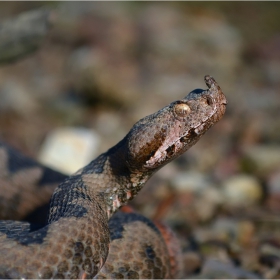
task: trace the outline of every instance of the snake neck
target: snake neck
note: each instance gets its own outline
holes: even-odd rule
[[[143,171],[139,169],[135,169],[133,170],[127,162],[125,158],[127,147],[127,142],[125,137],[123,140],[103,154],[102,154],[88,165],[76,173],[80,175],[83,182],[91,191],[94,195],[105,201],[107,215],[109,219],[115,211],[123,205],[124,205],[136,195],[151,176],[154,173],[150,171]]]
[[[132,171],[125,159],[126,137],[121,142],[97,158],[68,178],[57,187],[52,197],[48,222],[50,223],[54,222],[63,217],[82,217],[94,215],[95,211],[93,208],[94,205],[99,205],[99,211],[106,211],[108,220],[116,210],[133,198],[142,188],[153,173],[150,171],[141,171],[137,169]]]
[[[68,178],[57,187],[52,197],[48,223],[54,222],[63,217],[84,217],[90,215],[94,212],[92,208],[98,205],[101,211],[107,213],[108,220],[117,209],[124,205],[136,195],[154,172],[148,171],[143,171],[130,167],[125,158],[127,149],[126,138],[118,143],[118,144],[101,155],[84,167]]]

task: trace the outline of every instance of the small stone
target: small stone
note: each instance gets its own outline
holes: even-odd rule
[[[272,195],[275,194],[276,194],[280,195],[280,170],[277,170],[279,171],[274,174],[269,178],[267,183],[268,187],[268,193]]]
[[[254,239],[254,238],[256,231],[254,224],[250,221],[243,221],[239,223],[238,236],[238,240],[241,246],[244,247],[250,245]]]
[[[210,185],[209,182],[206,177],[199,173],[190,171],[191,172],[186,172],[180,173],[173,179],[171,181],[171,186],[175,188],[176,190],[180,192],[184,192],[199,193],[203,191]]]
[[[244,152],[245,156],[244,161],[248,161],[253,165],[255,170],[253,171],[259,174],[264,174],[264,175],[274,170],[279,166],[280,166],[280,147],[275,145],[257,145],[253,146],[248,146]]]
[[[11,111],[9,110],[14,111],[20,114],[21,115],[25,115],[31,112],[35,111],[39,108],[39,104],[30,91],[30,88],[27,87],[23,84],[18,81],[14,80],[10,80],[6,81],[1,85],[0,90],[0,97],[1,101],[0,106],[0,110],[4,112]]]
[[[262,242],[259,247],[259,251],[261,255],[268,255],[273,256],[278,259],[279,262],[280,260],[280,245],[278,240],[276,239],[270,238],[272,239],[268,239]]]
[[[249,175],[241,174],[232,177],[225,181],[223,185],[223,192],[226,199],[226,203],[232,206],[243,206],[252,205],[258,203],[262,197],[262,188],[259,182],[255,177]]]
[[[0,28],[0,63],[5,63],[14,61],[24,56],[29,54],[34,51],[40,46],[50,27],[50,23],[54,20],[55,15],[52,16],[50,11],[43,9],[39,9],[20,14],[18,17],[11,19],[1,23]]]
[[[220,278],[229,279],[256,279],[260,278],[260,276],[256,274],[249,271],[247,271],[239,267],[235,267],[232,263],[228,262],[224,262],[217,260],[209,258],[205,262],[202,269],[202,273],[201,273],[204,278],[215,279],[213,278],[222,279]]]
[[[280,209],[280,170],[278,170],[278,171],[270,176],[267,181],[267,188],[268,196],[266,200],[266,204],[269,208],[270,209],[274,211],[279,211]]]
[[[199,220],[204,221],[204,222],[212,219],[216,211],[217,207],[220,203],[219,199],[217,202],[217,197],[210,197],[212,196],[207,197],[206,194],[202,194],[204,195],[202,196],[197,197],[194,201],[194,204],[195,210],[199,219]],[[212,193],[207,191],[209,189],[206,189],[205,192],[208,193]],[[203,208],[202,206],[203,204]]]
[[[91,161],[96,155],[100,141],[99,136],[94,131],[83,128],[72,128],[63,128],[57,129],[51,132],[47,137],[42,147],[38,158],[41,163],[62,172],[66,174],[70,174],[75,172],[79,169],[83,167]]]
[[[228,241],[232,238],[236,237],[238,233],[238,222],[233,219],[225,218],[220,217],[215,220],[212,226],[212,229],[214,233],[214,235],[217,239],[222,240]]]
[[[223,195],[220,189],[216,188],[213,186],[209,186],[203,191],[202,196],[206,202],[207,201],[208,201],[214,204],[219,205],[226,201],[225,200]]]
[[[185,253],[184,253],[183,257],[184,267],[184,275],[190,275],[196,271],[200,268],[202,264],[202,260],[201,256],[198,253],[190,251]]]

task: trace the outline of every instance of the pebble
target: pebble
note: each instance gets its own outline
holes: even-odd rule
[[[280,168],[279,170],[270,176],[270,178],[269,178],[267,183],[268,187],[268,193],[274,195],[272,194],[276,194],[280,195]]]
[[[206,222],[207,221],[211,220],[214,216],[218,208],[218,206],[224,203],[224,198],[222,194],[218,189],[213,186],[209,186],[202,192],[198,195],[200,196],[195,199],[194,204],[195,210],[200,221]]]
[[[170,186],[174,188],[181,196],[181,198],[189,194],[190,198],[189,204],[190,203],[193,205],[196,217],[201,221],[207,221],[212,219],[215,213],[218,206],[224,203],[224,197],[218,188],[215,187],[211,180],[208,176],[204,175],[199,172],[191,171],[187,172],[182,172],[177,174],[174,178],[170,180]]]
[[[280,166],[280,146],[278,145],[256,145],[252,146],[248,146],[244,151],[244,156],[251,161],[251,162],[255,167],[255,172],[259,174],[266,174],[273,171]]]
[[[69,57],[67,63],[68,68],[69,66],[70,71],[74,71],[75,75],[81,72],[86,70],[94,65],[98,60],[98,56],[95,56],[95,54],[92,48],[83,46],[74,50]]]
[[[190,251],[189,252],[185,252],[183,255],[184,269],[184,275],[190,275],[196,271],[201,267],[202,263],[202,259],[200,255],[196,252]]]
[[[258,279],[261,277],[260,276],[254,273],[245,270],[239,267],[234,266],[231,262],[225,262],[214,259],[208,258],[205,262],[202,268],[202,270],[200,276],[206,279],[216,279],[214,278],[221,279],[221,278],[228,279]]]
[[[255,204],[259,202],[262,197],[262,189],[261,185],[258,180],[254,177],[249,175],[244,174],[240,174],[231,177],[223,182],[222,190],[224,194],[227,204],[233,206],[246,206]]]
[[[203,191],[210,185],[209,181],[206,176],[205,176],[198,172],[192,171],[188,171],[190,172],[182,172],[176,175],[170,182],[171,186],[177,190],[179,192],[184,192],[199,193]]]
[[[100,143],[100,139],[97,133],[92,130],[87,129],[83,128],[78,128],[66,127],[64,128],[60,128],[53,131],[49,134],[45,140],[39,153],[38,159],[41,163],[66,174],[71,174],[75,172],[79,169],[83,167],[87,164],[97,155],[98,149]]]
[[[221,217],[219,218],[217,218],[212,225],[213,235],[217,238],[221,240],[228,240],[237,236],[238,232],[238,224],[234,219],[230,219]]]
[[[201,196],[205,202],[210,202],[216,205],[220,205],[224,203],[225,201],[224,197],[219,189],[214,186],[210,185],[202,192]]]
[[[280,170],[278,170],[270,176],[267,181],[267,191],[268,195],[266,201],[266,205],[271,209],[275,211],[279,211],[280,209]]]
[[[19,14],[19,16],[6,21],[1,23],[0,28],[0,63],[12,62],[29,54],[35,50],[40,46],[50,27],[50,24],[53,20],[54,16],[51,15],[50,11],[43,9],[39,9]]]
[[[260,253],[263,255],[269,255],[273,256],[279,260],[280,262],[280,250],[279,246],[277,246],[271,242],[273,244],[271,244],[268,242],[264,242],[264,243],[260,245]]]
[[[256,234],[256,228],[254,224],[250,221],[246,220],[242,221],[240,221],[238,225],[238,236],[237,236],[239,244],[243,247],[250,246],[254,240],[254,238]]]
[[[22,115],[27,115],[28,113],[36,111],[39,107],[39,104],[30,91],[26,86],[18,81],[13,79],[9,79],[2,83],[0,89],[0,100],[1,98],[0,106],[0,110],[6,112],[10,111],[14,111]]]

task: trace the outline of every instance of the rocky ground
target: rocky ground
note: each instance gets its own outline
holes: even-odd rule
[[[150,218],[163,220],[175,230],[181,240],[184,253],[184,270],[181,277],[198,278],[280,278],[280,90],[280,4],[276,2],[221,2],[197,3],[183,2],[177,3],[155,2],[27,2],[0,2],[1,25],[24,12],[34,10],[51,9],[48,19],[44,16],[36,22],[37,31],[14,43],[0,45],[0,138],[27,154],[66,173],[71,173],[120,140],[137,120],[182,97],[195,88],[205,88],[203,76],[210,73],[217,80],[229,100],[225,117],[203,137],[198,144],[177,160],[160,170],[131,204],[142,213]],[[1,43],[11,31],[6,32],[0,31]]]

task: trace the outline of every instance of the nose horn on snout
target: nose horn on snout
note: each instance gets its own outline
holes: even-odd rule
[[[220,87],[213,77],[209,75],[206,75],[204,78],[206,84],[208,88],[214,90],[214,92],[217,92],[221,94],[222,96],[221,100],[221,104],[227,105],[227,101],[223,93],[222,92]]]

